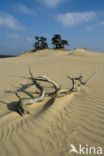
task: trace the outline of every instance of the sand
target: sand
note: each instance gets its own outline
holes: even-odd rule
[[[79,155],[74,153],[70,153],[70,145],[73,144],[78,150],[78,145],[80,144],[84,146],[88,145],[96,147],[102,147],[104,153],[104,54],[102,53],[91,52],[83,49],[76,49],[72,51],[50,50],[43,50],[36,53],[28,53],[17,57],[11,58],[0,59],[0,156],[58,156]],[[90,79],[86,85],[81,87],[78,92],[70,94],[60,98],[52,99],[48,99],[42,102],[34,104],[29,107],[30,115],[20,116],[17,112],[17,103],[18,99],[13,92],[18,91],[21,97],[29,97],[29,93],[32,95],[35,91],[35,87],[27,88],[27,86],[32,82],[28,79],[29,75],[28,68],[30,64],[34,76],[47,75],[51,79],[58,83],[63,88],[71,88],[72,85],[70,80],[66,78],[68,74],[73,77],[86,73],[90,76],[93,72],[97,73]],[[50,89],[45,85],[47,91]],[[87,74],[85,78],[87,78]]]

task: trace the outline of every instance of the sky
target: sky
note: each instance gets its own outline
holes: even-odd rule
[[[33,46],[35,41],[35,37],[36,35],[45,37],[48,39],[49,47],[52,48],[51,42],[51,38],[52,38],[54,34],[59,34],[63,37],[61,38],[69,41],[70,45],[67,49],[80,48],[86,48],[93,51],[104,52],[104,0],[0,0],[0,54],[4,54],[17,55],[23,52],[28,50],[32,50],[34,48]]]

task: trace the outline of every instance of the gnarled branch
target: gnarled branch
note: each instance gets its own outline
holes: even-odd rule
[[[51,80],[46,76],[38,76],[40,77],[36,77],[35,80],[38,81],[48,82],[48,83],[52,84],[55,90],[54,92],[49,94],[50,96],[55,95],[57,94],[60,89],[60,86],[55,82]]]
[[[52,94],[51,92],[51,95],[56,96],[56,95],[59,90],[59,86],[56,84],[58,83],[56,83],[48,78],[49,77],[43,76],[42,76],[34,78],[32,72],[31,73],[31,69],[29,66],[29,72],[31,76],[30,78],[32,81],[34,86],[35,85],[40,91],[40,95],[38,97],[30,98],[21,98],[17,92],[15,93],[18,98],[19,98],[18,107],[18,112],[22,115],[24,115],[28,113],[27,108],[26,110],[26,105],[28,105],[38,102],[43,101],[45,97],[45,91],[43,87],[37,82],[39,81],[43,81],[48,82],[52,84],[54,86],[55,90]]]
[[[71,78],[69,75],[68,78],[72,81],[72,85],[73,85],[71,89],[72,93],[73,92],[77,91],[76,82],[77,81],[79,81],[79,85],[78,86],[84,85],[86,83],[82,81],[82,80],[84,76],[85,75],[87,74],[82,74],[84,75],[81,75],[78,77]]]
[[[28,99],[30,98],[20,98],[20,97],[17,92],[16,95],[19,99],[18,106],[18,112],[22,115],[24,115],[28,113],[27,108],[26,110],[26,105],[29,105],[34,103],[39,102],[43,100],[45,96],[45,91],[43,87],[39,85],[39,82],[38,84],[36,80],[33,80],[33,84],[40,90],[40,96],[32,98]]]
[[[29,72],[31,81],[32,79],[33,85],[34,85],[40,90],[39,94],[41,94],[37,97],[31,98],[21,98],[17,92],[15,93],[18,98],[19,98],[18,107],[18,111],[21,115],[25,115],[25,114],[29,113],[27,109],[26,110],[26,106],[34,103],[42,101],[50,96],[55,97],[59,96],[57,95],[67,94],[72,92],[76,92],[78,87],[78,86],[85,85],[89,80],[95,73],[94,73],[84,82],[83,83],[83,78],[85,74],[78,76],[80,77],[75,77],[73,78],[69,76],[66,78],[69,78],[72,82],[72,88],[70,89],[65,89],[67,90],[63,89],[61,90],[59,85],[55,82],[51,80],[46,76],[42,76],[36,77],[34,78],[32,73],[31,70],[30,65],[29,67]],[[55,90],[54,92],[47,94],[49,95],[44,95],[46,94],[45,89],[38,83],[40,82],[47,82],[53,85],[53,86]],[[80,82],[78,83],[80,84],[76,86],[76,81]]]

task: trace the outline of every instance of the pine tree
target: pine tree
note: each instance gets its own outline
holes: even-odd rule
[[[67,40],[63,40],[61,39],[61,35],[57,34],[55,34],[52,39],[53,48],[56,49],[65,48],[65,45],[69,46],[67,45],[69,45]]]
[[[35,36],[35,41],[36,39],[35,45],[34,43],[35,50],[39,50],[48,48],[48,45],[46,41],[48,40],[44,37],[42,35],[41,37],[37,36]]]

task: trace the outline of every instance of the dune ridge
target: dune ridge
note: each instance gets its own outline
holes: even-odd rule
[[[97,147],[100,146],[104,149],[104,95],[104,54],[102,53],[89,52],[85,50],[82,51],[79,49],[71,51],[62,51],[46,50],[38,52],[12,58],[0,59],[0,73],[2,73],[0,76],[0,152],[2,156],[12,156],[10,155],[19,156],[35,156],[33,155],[42,156],[66,156],[70,155],[73,156],[78,154],[70,153],[70,144],[76,145],[74,146],[78,148],[78,144],[82,144],[83,146],[88,145]],[[30,115],[22,117],[16,112],[17,104],[16,106],[18,100],[14,93],[17,89],[22,97],[29,97],[28,93],[34,94],[35,89],[34,87],[25,89],[27,84],[32,83],[27,79],[29,76],[28,67],[30,65],[34,76],[44,75],[48,75],[51,79],[55,81],[64,88],[71,88],[72,85],[70,80],[67,79],[67,75],[73,76],[78,76],[81,74],[88,73],[90,76],[93,72],[97,73],[90,79],[86,85],[80,88],[79,92],[73,93],[60,98],[54,99],[50,99],[50,98],[43,102],[35,104],[29,107]]]

